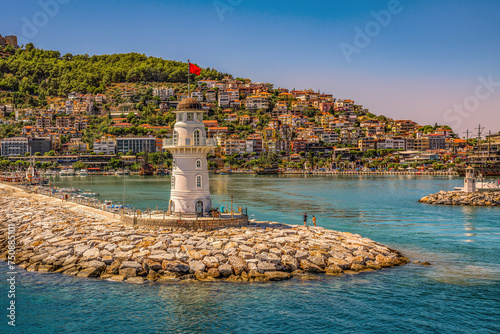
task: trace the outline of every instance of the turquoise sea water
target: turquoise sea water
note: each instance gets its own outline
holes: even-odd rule
[[[443,189],[449,190],[461,183],[461,179],[405,176],[380,177],[356,176],[289,176],[217,175],[210,178],[214,205],[229,205],[231,193],[236,206],[244,206],[256,219],[301,224],[303,211],[317,216],[319,225],[327,228],[360,234],[400,250],[413,261],[429,261],[433,266],[426,267],[415,264],[373,272],[306,282],[297,280],[269,284],[189,283],[134,285],[68,277],[61,275],[18,272],[16,300],[17,310],[16,329],[8,328],[5,310],[1,318],[0,332],[39,333],[361,333],[500,333],[500,208],[477,208],[433,206],[416,203],[420,197]],[[125,203],[140,208],[165,208],[168,202],[170,185],[168,177],[148,177],[130,176],[125,179]],[[92,177],[92,190],[117,203],[123,200],[123,176]],[[53,179],[54,184],[91,190],[90,177],[66,177]],[[2,309],[7,308],[7,283],[2,279],[0,290]],[[6,264],[0,263],[0,272],[7,273]]]

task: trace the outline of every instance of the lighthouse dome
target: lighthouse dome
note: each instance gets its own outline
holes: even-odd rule
[[[202,107],[200,103],[197,99],[193,98],[185,98],[179,103],[177,107],[177,111],[196,110],[202,110]]]

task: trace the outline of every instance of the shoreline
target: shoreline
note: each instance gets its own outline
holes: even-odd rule
[[[321,227],[304,226],[265,222],[252,222],[247,226],[216,229],[212,231],[191,231],[181,228],[148,229],[143,227],[132,227],[120,222],[119,217],[107,212],[41,195],[28,193],[11,186],[0,184],[0,215],[3,232],[0,236],[1,261],[7,261],[7,226],[15,226],[16,244],[15,264],[24,269],[41,273],[60,273],[71,276],[96,278],[133,283],[157,282],[162,283],[184,280],[246,282],[258,282],[277,281],[293,278],[304,279],[319,279],[323,274],[338,275],[370,271],[406,264],[410,261],[399,252],[372,240],[351,233],[328,230]]]

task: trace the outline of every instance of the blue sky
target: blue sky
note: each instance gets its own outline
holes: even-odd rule
[[[105,54],[127,52],[137,52],[166,59],[191,60],[204,67],[213,67],[224,72],[262,82],[272,82],[277,87],[320,90],[341,98],[350,98],[370,109],[374,113],[402,119],[413,119],[423,124],[436,122],[450,125],[461,134],[467,129],[473,130],[480,123],[495,132],[500,130],[500,44],[498,40],[500,25],[497,15],[500,11],[500,1],[492,0],[472,1],[457,0],[427,1],[412,0],[400,1],[392,0],[328,1],[192,0],[174,1],[164,0],[122,1],[70,0],[4,1],[0,21],[0,35],[16,34],[22,42],[32,42],[38,47],[72,53]],[[345,49],[356,51],[346,57]]]

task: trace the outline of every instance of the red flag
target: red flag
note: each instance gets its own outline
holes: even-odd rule
[[[189,63],[189,73],[193,73],[198,76],[201,74],[201,69],[197,66],[191,63]]]

